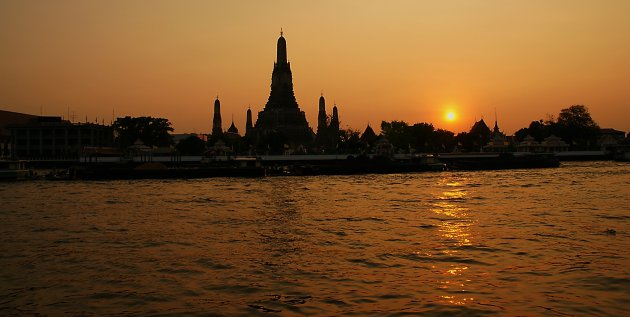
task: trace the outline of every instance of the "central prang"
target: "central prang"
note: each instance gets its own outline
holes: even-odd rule
[[[255,128],[259,141],[266,143],[283,143],[293,147],[310,145],[313,140],[313,132],[309,126],[304,112],[300,110],[293,91],[292,74],[287,57],[286,41],[281,32],[280,38],[277,43],[277,59],[274,65],[272,76],[271,89],[269,97],[264,109],[259,112]]]

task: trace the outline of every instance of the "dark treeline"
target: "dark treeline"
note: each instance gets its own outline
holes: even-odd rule
[[[357,130],[349,129],[341,129],[334,142],[335,146],[324,153],[347,153],[358,154],[371,152],[379,141],[389,142],[397,152],[423,152],[427,153],[460,151],[469,152],[481,151],[497,132],[490,129],[482,119],[474,124],[469,131],[456,134],[450,131],[435,128],[431,123],[421,123],[409,124],[403,121],[381,121],[381,136],[375,135],[371,128],[363,134]],[[529,136],[539,142],[552,135],[559,137],[570,145],[573,150],[593,149],[596,145],[599,128],[584,105],[575,105],[561,110],[557,118],[551,117],[546,120],[532,121],[529,126],[518,130],[513,137],[519,143]],[[173,130],[168,119],[147,117],[124,117],[116,120],[113,124],[116,142],[123,149],[138,142],[151,147],[164,147],[174,145],[170,134]],[[185,155],[200,155],[214,151],[226,150],[238,154],[251,154],[256,151],[256,146],[250,138],[227,132],[219,135],[210,135],[207,142],[193,135],[179,142],[175,146],[178,151]],[[282,142],[282,138],[274,138],[274,140],[265,140],[274,147],[266,146],[276,152],[286,147]],[[319,150],[312,153],[323,153]]]
[[[142,117],[133,117],[128,116],[119,118],[113,122],[114,136],[115,142],[121,147],[125,148],[139,141],[150,147],[155,146],[160,147],[172,145],[172,138],[170,134],[173,130],[170,121],[164,118]]]
[[[453,132],[441,129],[435,129],[431,123],[419,123],[410,125],[403,121],[390,121],[392,122],[383,121],[381,124],[382,135],[386,137],[391,143],[397,149],[421,152],[452,152],[457,144],[455,136]]]
[[[599,128],[598,124],[592,119],[590,114],[585,106],[581,105],[575,105],[565,109],[562,109],[556,120],[552,117],[546,120],[532,121],[527,128],[522,128],[515,133],[515,137],[519,142],[529,135],[539,142],[545,138],[554,135],[559,137],[570,145],[574,149],[590,149],[596,144]]]
[[[399,150],[414,149],[419,152],[450,152],[456,149],[467,152],[480,151],[490,140],[495,132],[488,127],[484,121],[480,119],[468,132],[462,132],[456,135],[452,132],[440,129],[435,129],[430,123],[419,123],[410,125],[403,121],[383,121],[381,125],[382,134]],[[530,125],[517,131],[514,136],[517,142],[523,141],[527,136],[531,136],[539,142],[552,135],[559,137],[570,145],[572,149],[579,150],[593,149],[596,145],[599,127],[592,118],[586,106],[581,105],[574,105],[560,111],[556,120],[552,116],[547,120],[532,121]]]

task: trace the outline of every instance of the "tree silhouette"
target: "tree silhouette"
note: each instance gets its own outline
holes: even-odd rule
[[[413,145],[416,150],[424,152],[430,151],[431,147],[431,141],[433,140],[434,134],[433,136],[435,130],[432,124],[426,123],[418,123],[411,126],[411,132],[413,140]]]
[[[597,134],[600,129],[598,125],[592,118],[588,110],[588,108],[583,105],[573,105],[566,109],[562,109],[558,117],[555,127],[555,133],[568,143],[580,148],[587,148],[595,144],[597,138]]]
[[[406,122],[402,121],[393,121],[389,122],[385,121],[382,121],[381,126],[382,133],[390,142],[394,146],[401,149],[407,149],[413,145],[413,137],[410,131],[409,126]]]
[[[342,129],[339,131],[340,141],[339,145],[341,153],[357,153],[361,147],[360,136],[360,131],[349,128],[347,129]]]
[[[202,155],[205,150],[205,142],[201,139],[194,135],[192,135],[187,138],[182,140],[176,145],[176,149],[183,155]]]
[[[531,122],[528,128],[522,128],[515,132],[515,136],[518,141],[522,141],[528,136],[533,137],[536,141],[541,142],[545,138],[549,136],[555,132],[551,130],[555,127],[551,127],[556,123],[548,121],[544,122],[541,118],[541,120]]]
[[[531,122],[528,128],[522,128],[515,133],[515,136],[518,141],[522,141],[529,135],[539,142],[552,135],[556,135],[569,144],[574,149],[587,149],[591,148],[596,144],[599,128],[598,124],[593,120],[586,106],[582,105],[574,105],[560,111],[557,120],[550,116],[546,121],[540,120]]]
[[[168,133],[174,131],[168,119],[163,118],[141,117],[133,117],[127,116],[122,118],[117,118],[115,122],[112,124],[115,134],[116,140],[120,146],[124,148],[134,144],[138,139],[148,146],[167,146],[172,144],[172,136]]]

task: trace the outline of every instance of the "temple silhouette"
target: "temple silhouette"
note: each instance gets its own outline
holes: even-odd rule
[[[332,116],[329,117],[326,112],[325,99],[322,92],[322,94],[319,99],[318,120],[318,124],[315,142],[318,147],[322,149],[334,149],[338,147],[339,139],[339,121],[338,110],[336,105],[333,106]]]
[[[272,76],[271,88],[268,100],[263,110],[259,112],[257,121],[254,127],[255,131],[258,135],[258,140],[264,140],[269,137],[280,138],[292,146],[307,145],[312,142],[312,131],[308,124],[305,114],[300,108],[294,95],[292,74],[290,64],[287,59],[287,44],[282,32],[277,42],[277,59],[274,65]]]
[[[323,93],[319,100],[319,108],[317,133],[310,127],[306,118],[305,112],[301,110],[294,93],[291,66],[288,60],[286,40],[281,30],[277,43],[277,54],[273,69],[269,96],[263,110],[259,112],[254,125],[252,117],[252,111],[248,107],[246,129],[243,142],[238,145],[246,144],[263,152],[280,152],[287,148],[296,149],[303,151],[314,146],[323,149],[335,149],[339,142],[339,117],[336,105],[332,108],[332,115],[328,116],[325,107],[325,101]],[[214,114],[211,140],[215,142],[219,140],[229,143],[225,138],[226,134],[222,129],[221,123],[220,102],[217,96],[214,107]]]
[[[222,134],[223,133],[222,126],[222,121],[220,109],[220,102],[218,96],[217,97],[214,103],[214,114],[213,118],[212,135],[214,136],[218,136]]]

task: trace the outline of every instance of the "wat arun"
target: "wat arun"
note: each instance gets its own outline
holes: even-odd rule
[[[300,146],[308,146],[313,142],[314,134],[307,121],[304,111],[301,111],[294,94],[291,69],[287,57],[287,43],[281,31],[277,44],[277,58],[272,72],[271,89],[268,100],[263,110],[258,113],[258,117],[254,128],[258,141],[263,143],[272,141],[281,142],[293,147]]]

